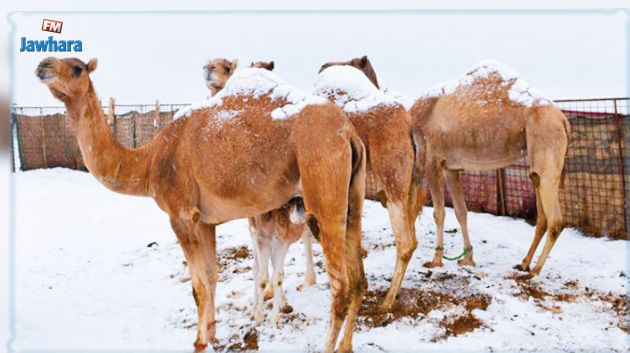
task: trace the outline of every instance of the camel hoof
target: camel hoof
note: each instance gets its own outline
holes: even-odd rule
[[[264,316],[260,312],[256,312],[253,317],[253,322],[254,320],[255,325],[258,325],[257,326],[262,324],[264,320]]]
[[[422,265],[426,268],[433,268],[442,267],[443,265],[442,261],[437,261],[433,260],[435,261],[426,262]]]
[[[472,266],[472,267],[476,266],[476,265],[473,259],[460,259],[462,260],[458,260],[458,265],[461,266]]]
[[[280,312],[286,314],[292,313],[294,309],[293,308],[291,305],[287,304],[286,304],[281,307]]]
[[[274,324],[276,328],[280,329],[282,327],[281,322],[280,315],[275,315],[273,319]]]
[[[516,279],[523,281],[527,281],[532,279],[535,275],[534,276],[531,272],[529,273],[523,274],[516,277]]]
[[[205,343],[195,342],[194,345],[194,353],[200,353],[205,352],[208,345],[209,344]]]
[[[521,264],[519,264],[515,266],[514,265],[513,269],[523,272],[530,272],[530,270],[529,266],[526,266],[526,267]]]
[[[273,286],[272,288],[271,286],[265,291],[263,299],[265,301],[267,301],[273,298],[274,292]]]
[[[307,288],[316,284],[317,283],[313,280],[314,281],[307,281],[304,283],[296,287],[297,290],[301,292]]]
[[[347,343],[345,339],[344,339],[340,342],[338,350],[339,353],[350,353],[353,351],[352,348],[352,343]]]

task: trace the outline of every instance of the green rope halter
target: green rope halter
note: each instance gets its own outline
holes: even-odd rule
[[[443,255],[443,258],[446,260],[450,261],[454,261],[458,260],[462,258],[467,254],[473,251],[473,247],[471,246],[467,247],[464,247],[463,251],[459,256],[453,257],[448,257]],[[445,251],[443,246],[437,246],[436,249],[436,251],[441,252]]]

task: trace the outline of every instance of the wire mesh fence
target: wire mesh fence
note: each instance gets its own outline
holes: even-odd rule
[[[630,194],[628,151],[629,98],[604,99],[556,100],[555,104],[568,116],[572,129],[571,141],[566,157],[560,195],[561,206],[567,225],[592,235],[628,239],[628,228],[630,224],[627,199]],[[12,111],[16,129],[16,149],[20,170],[41,168],[64,167],[85,170],[79,149],[64,109],[59,107],[13,107]],[[535,191],[530,180],[527,160],[523,159],[517,163],[496,171],[465,171],[461,174],[468,210],[522,218],[533,222],[536,217],[536,200]],[[187,104],[151,104],[123,105],[110,101],[109,105],[103,107],[107,122],[116,138],[123,146],[138,147],[150,141],[167,124],[171,121],[175,112]],[[446,204],[452,206],[450,195],[446,194]]]

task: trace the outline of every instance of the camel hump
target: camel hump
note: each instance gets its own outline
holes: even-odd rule
[[[369,111],[377,107],[394,107],[399,106],[404,108],[404,102],[395,96],[387,94],[377,88],[368,78],[363,72],[352,66],[344,65],[333,65],[321,71],[313,88],[313,92],[315,95],[332,99],[335,104],[341,108],[347,113],[360,113]]]
[[[271,113],[272,120],[281,120],[286,119],[301,112],[301,110],[310,105],[319,105],[327,103],[326,99],[316,96],[285,83],[277,74],[265,69],[252,67],[235,72],[227,81],[224,88],[213,97],[204,102],[198,103],[182,109],[175,114],[174,119],[190,116],[192,112],[196,110],[216,107],[221,108],[225,99],[242,96],[255,98],[268,97],[273,101],[279,102],[277,107]],[[223,121],[226,119],[219,119]]]
[[[486,60],[476,64],[471,70],[461,77],[444,82],[434,86],[421,95],[421,98],[429,98],[453,95],[461,100],[480,102],[487,104],[492,104],[499,101],[504,102],[511,102],[529,108],[540,105],[549,105],[553,103],[536,89],[532,87],[513,69],[507,65],[497,60]]]

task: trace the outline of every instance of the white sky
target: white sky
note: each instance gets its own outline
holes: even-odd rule
[[[428,14],[310,14],[270,15],[214,14],[208,13],[161,15],[123,14],[15,14],[12,18],[15,24],[14,40],[15,78],[14,102],[20,105],[60,105],[33,74],[38,61],[52,54],[19,52],[20,38],[45,39],[50,33],[40,31],[42,17],[64,21],[63,33],[55,38],[83,40],[83,53],[51,53],[57,57],[77,56],[85,61],[93,57],[99,58],[99,69],[91,76],[102,101],[113,95],[119,103],[151,103],[158,99],[164,103],[185,103],[203,100],[207,94],[201,70],[207,59],[217,57],[238,58],[242,67],[253,60],[275,60],[277,73],[287,82],[307,89],[313,84],[319,67],[326,61],[345,60],[365,54],[369,56],[381,81],[390,87],[414,97],[435,84],[464,74],[478,61],[491,58],[500,60],[511,66],[535,87],[551,98],[626,96],[627,16],[620,11],[603,14]]]

